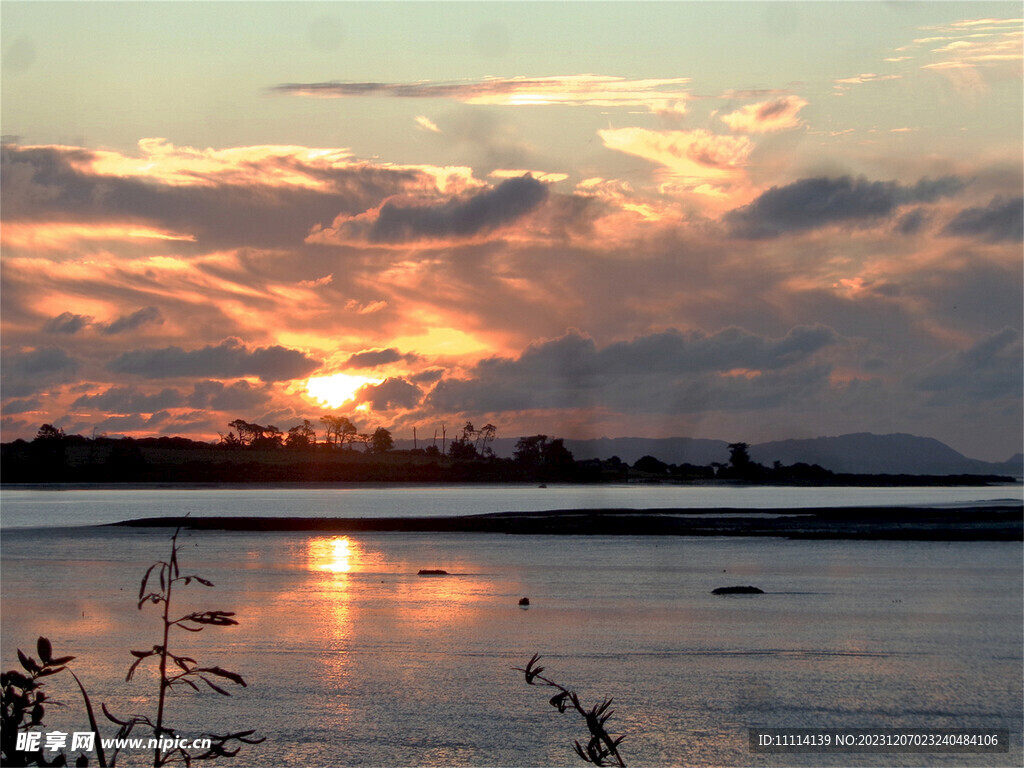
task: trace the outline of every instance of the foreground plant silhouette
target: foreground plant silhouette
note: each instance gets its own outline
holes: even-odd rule
[[[208,587],[215,586],[209,580],[193,574],[182,575],[178,559],[177,529],[171,539],[171,553],[169,559],[156,562],[147,569],[140,584],[138,606],[140,610],[148,603],[162,606],[162,642],[145,651],[129,651],[135,658],[126,675],[126,681],[131,681],[140,663],[153,657],[158,663],[159,683],[155,723],[149,716],[135,715],[122,719],[112,714],[104,703],[103,714],[119,727],[116,738],[125,739],[139,726],[146,728],[157,741],[153,751],[153,764],[156,768],[176,761],[190,766],[192,762],[235,756],[244,744],[259,744],[265,738],[254,736],[254,729],[221,735],[204,733],[199,738],[209,740],[209,747],[194,752],[178,744],[179,732],[165,724],[166,696],[176,686],[186,685],[196,691],[200,691],[199,682],[221,695],[229,696],[230,692],[223,687],[224,681],[246,687],[243,676],[216,666],[200,666],[194,658],[170,652],[169,644],[172,628],[198,633],[208,626],[228,626],[237,624],[233,612],[217,610],[192,612],[172,619],[172,598],[175,585],[188,585],[193,581]],[[16,732],[43,725],[44,704],[48,699],[38,678],[66,671],[73,676],[81,691],[92,731],[96,736],[97,761],[101,767],[116,766],[117,751],[107,761],[89,696],[79,679],[66,665],[74,656],[53,659],[50,641],[40,636],[37,646],[41,664],[19,650],[17,656],[30,677],[13,670],[3,674],[3,765],[63,765],[66,758],[59,754],[54,762],[46,762],[41,751],[30,753],[16,751]],[[87,765],[80,756],[78,764]]]
[[[625,762],[618,751],[618,745],[625,739],[624,735],[613,739],[604,726],[615,710],[608,710],[612,702],[612,697],[588,710],[580,703],[577,693],[562,686],[550,679],[541,675],[545,667],[537,666],[541,656],[535,653],[525,668],[514,667],[513,669],[524,673],[526,683],[530,685],[542,685],[554,688],[558,691],[548,702],[563,713],[571,706],[583,717],[591,736],[585,748],[578,741],[574,741],[575,751],[583,761],[599,766],[613,765],[625,766]],[[607,762],[608,758],[614,758],[614,763]]]
[[[67,671],[74,679],[82,694],[92,732],[96,735],[97,758],[100,766],[106,766],[104,751],[98,737],[98,728],[90,699],[77,675],[66,666],[75,656],[53,657],[52,645],[46,637],[39,637],[37,643],[38,662],[18,648],[18,659],[28,676],[16,670],[10,670],[0,675],[0,688],[2,692],[2,715],[0,719],[0,755],[5,766],[64,765],[66,758],[62,754],[51,763],[47,762],[41,746],[34,751],[18,750],[18,733],[43,724],[46,706],[51,700],[43,689],[45,684],[41,682],[41,678]],[[53,701],[54,705],[61,706],[60,702]]]

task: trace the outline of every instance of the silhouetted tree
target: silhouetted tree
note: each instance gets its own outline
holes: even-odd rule
[[[736,479],[748,482],[760,481],[766,477],[768,470],[761,465],[751,460],[748,451],[748,444],[741,442],[729,444],[730,460],[728,467],[719,471],[719,475],[726,478]]]
[[[568,478],[574,473],[575,463],[572,453],[565,447],[563,438],[558,438],[551,441],[542,448],[542,459],[543,471],[547,479]]]
[[[471,461],[478,457],[475,449],[473,443],[466,441],[460,437],[452,440],[448,450],[448,456],[452,459],[458,461]]]
[[[534,436],[524,437],[519,438],[515,447],[513,457],[516,462],[525,467],[531,467],[539,465],[543,446],[547,443],[548,439],[547,435],[538,434]]]
[[[35,438],[32,443],[32,461],[35,465],[35,471],[41,471],[46,480],[64,479],[70,470],[67,459],[67,450],[69,446],[70,440],[62,428],[58,428],[50,424],[43,424],[39,429]]]
[[[34,439],[37,441],[58,441],[63,440],[67,437],[62,427],[58,428],[50,424],[43,424],[39,429]]]
[[[382,427],[378,427],[370,438],[370,443],[369,448],[372,453],[385,453],[393,449],[393,440],[390,431]]]
[[[353,423],[346,417],[333,415],[323,415],[320,420],[325,426],[325,439],[328,444],[344,448],[345,444],[352,442],[357,432],[357,430]]]
[[[242,419],[236,419],[229,423],[228,426],[233,428],[237,437],[239,444],[243,446],[248,445],[251,438],[250,424]]]
[[[477,452],[474,443],[474,436],[478,434],[472,423],[467,421],[459,437],[452,440],[448,451],[449,458],[459,461],[469,461],[477,458]]]
[[[749,444],[742,442],[738,442],[727,445],[730,452],[730,467],[741,472],[749,468],[752,463],[748,452]]]
[[[572,454],[565,447],[562,438],[551,440],[545,434],[519,438],[514,453],[514,459],[526,477],[546,480],[551,479],[568,479],[574,473],[575,463]]]
[[[263,427],[259,425],[252,425],[255,429],[256,435],[251,442],[251,447],[255,449],[273,449],[280,448],[283,444],[284,435],[276,426],[270,425]]]
[[[316,441],[316,434],[311,423],[308,419],[304,419],[302,424],[292,427],[288,431],[285,443],[286,447],[293,449],[304,449],[312,447]]]
[[[660,475],[665,475],[669,470],[669,465],[650,455],[645,455],[634,463],[633,468],[638,471],[651,474]]]
[[[494,440],[496,435],[497,429],[493,424],[489,423],[477,432],[477,444],[475,447],[480,456],[491,457],[495,454],[488,444]]]

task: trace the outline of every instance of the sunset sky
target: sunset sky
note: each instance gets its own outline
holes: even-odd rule
[[[235,418],[287,428],[330,412],[351,416],[362,432],[385,426],[399,439],[491,421],[501,437],[692,436],[752,442],[853,432],[907,432],[936,438],[973,457],[1002,461],[1022,448],[1022,24],[1019,2],[373,3],[5,2],[2,7],[2,439],[31,438],[45,421],[73,433],[217,439]]]

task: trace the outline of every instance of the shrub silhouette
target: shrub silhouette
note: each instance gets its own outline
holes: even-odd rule
[[[581,703],[576,693],[541,675],[545,667],[536,666],[541,657],[536,653],[524,668],[513,667],[517,671],[523,672],[527,684],[549,686],[559,691],[548,702],[562,713],[567,711],[570,706],[583,717],[590,733],[590,739],[584,748],[577,739],[574,743],[574,748],[578,756],[586,762],[599,766],[612,765],[625,766],[625,762],[618,751],[618,745],[625,739],[624,735],[613,739],[604,726],[615,710],[608,710],[613,700],[609,698],[588,710]],[[614,759],[614,763],[607,762],[609,758]]]
[[[46,637],[39,637],[37,643],[38,662],[18,648],[17,653],[20,663],[27,675],[13,669],[0,674],[0,688],[2,692],[2,713],[0,717],[0,755],[5,766],[64,765],[66,760],[62,753],[52,762],[47,762],[41,745],[31,752],[17,749],[18,734],[42,725],[46,707],[51,700],[43,689],[45,685],[41,678],[67,671],[74,678],[82,694],[92,730],[96,737],[97,758],[100,765],[105,767],[106,763],[91,702],[77,675],[66,666],[75,656],[53,657],[52,645]]]
[[[237,624],[233,612],[217,610],[197,611],[172,619],[172,599],[175,586],[186,586],[194,582],[212,588],[213,582],[194,574],[183,575],[179,566],[177,538],[180,528],[172,535],[170,557],[150,565],[141,581],[138,602],[140,611],[147,603],[162,606],[160,643],[145,651],[132,650],[133,662],[127,672],[126,681],[130,681],[141,663],[153,658],[159,666],[159,683],[155,721],[146,715],[133,715],[126,718],[114,716],[104,704],[102,710],[107,719],[119,726],[116,739],[128,738],[136,727],[146,728],[158,742],[152,755],[155,768],[174,762],[189,765],[193,762],[235,756],[244,744],[256,744],[265,740],[250,730],[221,734],[203,734],[197,738],[209,739],[209,747],[194,751],[173,744],[180,734],[165,721],[167,695],[175,686],[187,686],[198,692],[201,684],[226,697],[231,693],[224,687],[227,683],[247,687],[243,676],[217,666],[200,666],[196,659],[170,651],[171,630],[176,629],[197,633],[208,626],[228,626]],[[51,642],[41,636],[36,644],[40,662],[18,650],[19,660],[27,675],[12,669],[2,675],[3,708],[1,745],[4,766],[64,765],[67,758],[61,753],[48,763],[42,750],[30,752],[16,750],[17,734],[43,725],[47,696],[40,678],[66,671],[74,678],[81,692],[95,741],[97,763],[103,767],[116,765],[117,750],[108,759],[104,752],[91,700],[79,679],[67,665],[75,656],[53,658]],[[75,765],[88,765],[88,759],[81,755]],[[165,751],[160,745],[160,740],[172,747]]]

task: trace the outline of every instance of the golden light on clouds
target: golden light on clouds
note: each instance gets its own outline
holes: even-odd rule
[[[0,238],[4,246],[10,248],[32,249],[42,252],[72,248],[82,241],[121,241],[139,239],[178,241],[194,241],[194,236],[134,223],[122,223],[95,224],[57,221],[53,222],[5,222]]]
[[[367,434],[383,425],[403,442],[414,425],[491,421],[503,437],[544,433],[563,438],[681,435],[736,439],[777,439],[858,431],[929,435],[1000,463],[1020,449],[1020,368],[1022,19],[1000,19],[996,3],[964,20],[963,4],[909,3],[870,46],[836,47],[834,41],[879,30],[877,9],[850,3],[841,15],[811,2],[786,21],[787,37],[764,35],[762,4],[661,4],[655,17],[594,3],[584,23],[561,14],[593,55],[568,71],[553,15],[522,11],[489,65],[499,77],[472,76],[454,55],[413,81],[400,60],[366,74],[322,60],[287,72],[261,43],[279,32],[271,11],[248,20],[267,32],[220,40],[245,67],[214,121],[189,78],[162,78],[127,112],[121,87],[76,65],[96,43],[35,3],[21,3],[11,15],[12,36],[43,46],[58,25],[62,44],[5,84],[10,127],[2,143],[3,439],[32,439],[46,422],[72,435],[181,436],[212,442],[237,418],[290,429],[325,413],[345,415]],[[116,42],[145,38],[143,71],[175,71],[179,24],[138,20],[96,3]],[[425,14],[412,26],[407,53],[453,43],[445,14]],[[362,61],[387,45],[389,24],[354,22],[345,49]],[[200,3],[179,19],[205,34],[222,15]],[[496,17],[469,3],[459,10],[468,31]],[[530,74],[517,74],[506,54],[528,40]],[[721,24],[723,45],[706,37],[709,23]],[[388,16],[390,4],[366,4],[372,17]],[[871,381],[839,392],[828,382]],[[302,102],[285,94],[351,100]]]
[[[492,349],[491,344],[487,341],[479,338],[472,334],[454,327],[430,327],[417,334],[412,334],[395,336],[391,341],[392,346],[402,349],[414,349],[423,354],[446,356],[470,357],[484,354]]]
[[[139,157],[133,157],[114,151],[95,151],[82,159],[73,161],[77,168],[115,177],[139,177],[159,180],[165,184],[184,186],[210,186],[224,182],[238,184],[257,182],[263,185],[312,189],[325,189],[330,185],[317,172],[346,167],[352,164],[352,153],[346,148],[313,148],[291,145],[264,145],[237,147],[219,150],[177,146],[162,138],[145,138],[138,141]]]
[[[309,378],[306,384],[307,395],[319,403],[328,407],[335,408],[353,400],[358,390],[362,387],[369,384],[379,384],[382,380],[342,373],[336,373],[330,375],[313,377]]]

